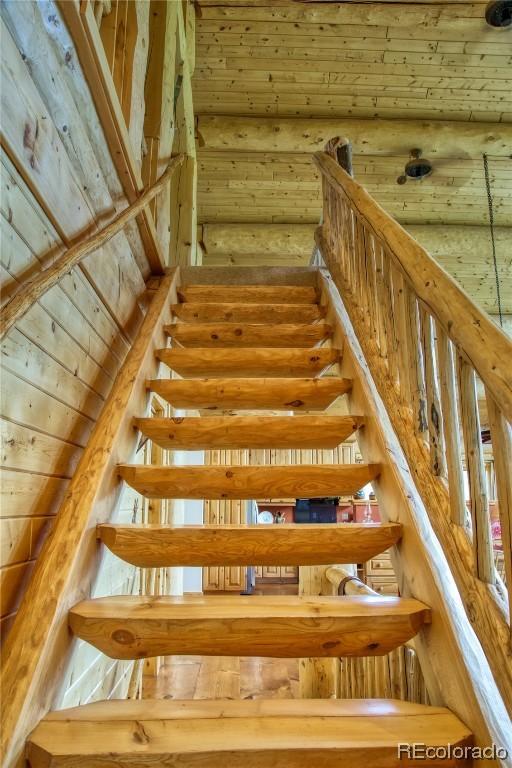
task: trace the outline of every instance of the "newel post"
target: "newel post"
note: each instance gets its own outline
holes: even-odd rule
[[[353,178],[352,151],[352,146],[349,140],[343,137],[334,137],[327,142],[325,146],[324,151],[330,156]]]

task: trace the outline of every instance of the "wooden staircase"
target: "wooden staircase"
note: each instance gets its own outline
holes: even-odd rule
[[[342,356],[315,285],[190,284],[178,289],[178,301],[171,306],[176,323],[164,325],[173,346],[155,350],[156,357],[182,378],[150,379],[145,385],[177,408],[218,411],[220,415],[172,418],[136,417],[135,426],[143,435],[166,449],[262,448],[333,448],[364,424],[364,416],[307,413],[325,410],[354,384],[331,369]],[[472,744],[472,733],[448,709],[381,700],[337,701],[144,701],[102,702],[46,715],[29,738],[27,755],[31,768],[55,766],[239,766],[242,761],[252,768],[358,765],[399,766],[398,743],[418,742],[441,747]],[[263,596],[208,595],[175,597],[115,596],[81,600],[69,610],[70,631],[115,659],[138,659],[167,654],[242,655],[289,657],[329,657],[382,655],[411,639],[432,621],[429,607],[413,597]],[[284,564],[304,566],[367,560],[398,542],[403,529],[400,524],[360,525],[198,526],[120,525],[105,523],[97,528],[98,537],[114,554],[139,567],[210,565]],[[117,475],[148,498],[240,499],[350,495],[378,477],[382,468],[379,462],[366,464],[307,466],[187,466],[117,465]],[[269,415],[268,410],[288,411],[287,415]],[[429,757],[424,764],[439,764]]]

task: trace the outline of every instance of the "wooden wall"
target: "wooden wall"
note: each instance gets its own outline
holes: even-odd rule
[[[1,342],[2,388],[0,420],[2,448],[0,527],[1,628],[4,636],[12,623],[38,555],[84,447],[145,313],[145,282],[151,273],[146,244],[135,222],[71,272],[33,306]],[[105,224],[130,201],[104,123],[88,83],[91,73],[85,71],[59,2],[2,2],[1,16],[2,144],[0,159],[1,208],[0,215],[2,304],[8,301],[24,282],[52,263],[74,239]],[[122,103],[121,126],[127,138],[126,150],[140,178],[147,145],[145,134],[146,98],[150,89],[153,109],[158,111],[164,91],[174,94],[174,55],[165,76],[155,68],[161,84],[158,99],[147,63],[151,47],[150,2],[134,2],[130,6],[137,19],[130,41],[130,83],[121,84],[114,74],[112,97]],[[79,643],[64,682],[61,701],[68,705],[120,690],[126,679],[128,665],[119,666]],[[137,590],[137,571],[105,555],[96,587],[99,594]],[[169,160],[174,134],[174,103],[173,98],[157,137],[169,150],[154,166],[155,179]],[[171,194],[167,195],[167,206],[154,212],[159,226],[157,245],[168,263],[171,222]],[[121,519],[132,520],[134,500],[128,493],[119,512]],[[174,43],[176,36],[176,24],[168,26]],[[86,687],[77,678],[86,674]],[[169,5],[177,17],[179,8]],[[153,4],[161,10],[165,3]]]

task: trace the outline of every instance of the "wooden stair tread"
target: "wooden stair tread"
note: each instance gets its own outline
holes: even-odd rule
[[[331,347],[301,349],[289,348],[221,348],[215,349],[194,347],[196,348],[166,348],[155,351],[157,358],[180,375],[186,377],[202,376],[221,377],[232,375],[240,377],[288,377],[317,376],[340,360],[340,352]]]
[[[469,729],[448,709],[392,700],[375,699],[345,700],[261,700],[175,701],[163,699],[101,701],[47,714],[32,733],[28,742],[27,757],[32,768],[47,768],[57,764],[63,768],[90,768],[91,762],[108,756],[109,766],[150,766],[172,764],[192,768],[202,765],[209,768],[239,768],[241,761],[248,768],[310,768],[315,765],[331,768],[364,764],[366,768],[398,768],[397,743],[421,743],[431,747],[470,746],[474,743]],[[421,764],[433,765],[431,758]],[[53,756],[58,762],[49,762]]]
[[[200,303],[189,302],[180,304],[172,304],[173,315],[183,321],[192,322],[234,322],[275,323],[314,322],[325,317],[326,309],[316,304],[252,304],[231,302],[227,303]]]
[[[195,284],[180,287],[178,291],[178,299],[182,302],[210,303],[215,302],[224,303],[233,301],[247,303],[308,304],[318,304],[318,289],[313,286],[279,285],[206,285]]]
[[[351,389],[352,380],[329,376],[321,378],[236,378],[198,379],[181,380],[160,379],[147,382],[148,387],[177,408],[216,410],[245,409],[266,409],[292,411],[324,410],[339,397]]]
[[[337,562],[364,562],[394,545],[401,537],[401,525],[394,523],[371,525],[349,523],[329,524],[229,525],[125,525],[108,523],[98,526],[98,535],[106,546],[120,558],[139,567],[271,565],[316,565]]]
[[[165,326],[164,330],[173,340],[186,347],[217,348],[227,347],[300,348],[310,348],[332,336],[332,326],[322,321],[312,324],[296,323],[292,324],[250,323],[229,322],[219,323],[198,323],[194,324],[180,323]]]
[[[326,415],[310,416],[254,416],[220,416],[164,418],[158,417],[134,419],[134,424],[144,435],[165,449],[204,449],[221,448],[226,449],[249,448],[317,448],[330,449],[336,447],[350,436],[363,423],[363,419],[350,416],[330,416]]]
[[[270,596],[192,595],[176,597],[142,597],[129,595],[99,598],[83,601],[72,608],[69,614],[70,628],[77,636],[93,645],[112,658],[130,659],[161,655],[220,655],[267,656],[284,658],[382,655],[411,639],[424,623],[430,623],[430,610],[423,603],[411,598],[383,597],[330,597],[277,595]]]
[[[377,477],[380,471],[380,464],[318,465],[314,466],[304,465],[283,466],[277,465],[255,466],[172,466],[119,464],[118,469],[119,475],[132,487],[140,493],[150,498],[243,499],[270,498],[304,498],[352,494]]]

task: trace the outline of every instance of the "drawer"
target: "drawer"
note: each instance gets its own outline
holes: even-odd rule
[[[398,585],[394,577],[367,577],[367,585],[380,594],[385,595],[392,595],[394,596],[399,594]]]
[[[384,555],[372,559],[367,563],[366,568],[367,574],[381,574],[379,573],[393,574],[393,570],[391,562],[389,555]]]

